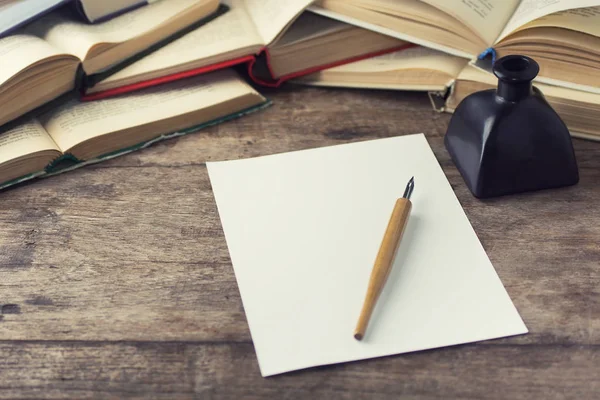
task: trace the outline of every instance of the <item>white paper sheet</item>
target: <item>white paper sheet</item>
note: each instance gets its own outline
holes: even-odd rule
[[[428,349],[526,333],[526,328],[490,262],[424,136],[419,134],[240,160],[207,163],[209,173],[262,375],[267,376],[304,368]],[[415,177],[412,212],[391,273],[373,315],[365,338],[359,343],[352,336],[362,305],[373,263],[394,204],[411,176]]]

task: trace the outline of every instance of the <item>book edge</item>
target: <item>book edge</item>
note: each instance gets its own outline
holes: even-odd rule
[[[0,190],[3,190],[14,185],[39,178],[45,178],[53,176],[77,169],[87,165],[95,164],[104,161],[137,151],[151,146],[156,143],[166,140],[186,135],[200,131],[211,126],[217,125],[264,109],[272,105],[272,101],[266,98],[263,102],[254,106],[227,115],[213,120],[178,131],[160,135],[154,138],[123,149],[101,155],[93,159],[87,160],[78,160],[69,153],[65,153],[60,157],[50,163],[44,170],[32,173],[1,183],[0,184]],[[76,163],[66,168],[52,171],[54,164],[64,158],[68,158]]]

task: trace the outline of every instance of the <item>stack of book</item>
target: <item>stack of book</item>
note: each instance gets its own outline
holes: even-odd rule
[[[421,48],[360,62],[303,77],[300,82],[313,85],[400,89],[429,91],[435,108],[452,113],[462,99],[474,92],[495,87],[497,80],[491,72],[493,60],[511,54],[522,54],[534,58],[540,66],[540,72],[534,83],[543,93],[568,126],[573,136],[596,140],[600,140],[600,32],[600,0],[554,0],[550,1],[528,0],[319,0],[309,8],[313,12],[413,43]]]
[[[56,174],[123,154],[167,138],[182,135],[268,106],[270,102],[253,88],[262,85],[276,88],[286,81],[306,85],[428,91],[434,108],[451,113],[463,98],[476,91],[494,87],[496,80],[490,71],[493,58],[515,53],[531,55],[542,67],[536,83],[568,125],[573,135],[600,140],[600,76],[598,71],[600,60],[600,1],[582,0],[543,2],[532,0],[322,0],[315,2],[311,0],[0,0],[0,51],[4,66],[0,71],[0,189],[25,180]]]
[[[135,150],[164,139],[196,131],[204,127],[269,106],[268,101],[230,67],[245,64],[248,77],[258,84],[275,87],[287,80],[322,69],[398,50],[409,45],[405,41],[305,11],[311,0],[297,0],[288,2],[247,0],[161,0],[141,4],[131,0],[92,1],[0,0],[0,53],[7,68],[0,69],[0,188],[34,178],[60,173]]]

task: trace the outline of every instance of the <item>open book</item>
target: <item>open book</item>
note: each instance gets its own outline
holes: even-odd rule
[[[148,0],[0,0],[0,37],[6,36],[12,33],[17,29],[61,6],[71,3],[78,9],[81,17],[89,22],[99,22],[147,4]]]
[[[444,92],[450,87],[460,72],[466,65],[468,61],[462,58],[453,56],[431,49],[419,46],[412,47],[383,55],[324,70],[295,79],[292,82],[320,86],[336,86],[358,88],[409,90]]]
[[[189,133],[209,125],[244,114],[268,104],[265,98],[253,89],[230,69],[217,72],[111,99],[83,103],[74,99],[58,108],[0,133],[0,187],[6,187],[25,180],[57,173],[120,155],[149,145],[160,140]]]
[[[597,72],[600,67],[600,6],[600,0],[372,0],[320,0],[311,10],[318,13],[418,44],[470,59],[474,59],[485,53],[485,49],[492,49],[498,57],[510,54],[523,54],[533,57],[540,65],[540,74],[536,80],[600,93],[600,76]]]
[[[419,46],[415,46],[397,52],[328,69],[293,80],[293,82],[313,86],[323,86],[382,89],[427,91],[435,109],[451,113],[465,97],[477,91],[492,89],[496,89],[498,79],[490,72],[475,67],[462,58]],[[600,94],[547,84],[535,81],[535,86],[540,89],[548,101],[565,122],[572,136],[600,141]]]
[[[218,0],[168,0],[155,3],[97,25],[89,25],[79,20],[71,8],[63,8],[50,13],[13,35],[0,39],[0,54],[2,61],[0,76],[0,125],[12,120],[41,105],[73,89],[80,84],[88,85],[122,67],[124,63],[154,50],[165,41],[170,40],[183,29],[194,27],[214,14],[219,6]]]
[[[399,48],[405,45],[404,41],[311,13],[303,13],[312,0],[226,0],[225,4],[231,9],[225,14],[105,79],[86,91],[86,99],[97,99],[138,89],[242,63],[249,63],[251,75],[261,83],[275,86],[283,80],[329,66],[370,56]]]

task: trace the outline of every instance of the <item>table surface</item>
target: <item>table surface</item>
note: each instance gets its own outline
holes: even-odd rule
[[[405,398],[410,399],[575,399],[600,398],[600,143],[574,139],[581,179],[577,186],[481,201],[471,196],[443,145],[443,136],[450,116],[433,111],[425,94],[294,87],[267,93],[275,105],[263,111],[122,157],[0,193],[0,399],[16,398],[301,399]],[[501,279],[530,331],[528,335],[306,370],[269,378],[261,377],[206,168],[205,161],[234,159],[421,132],[425,134]]]

